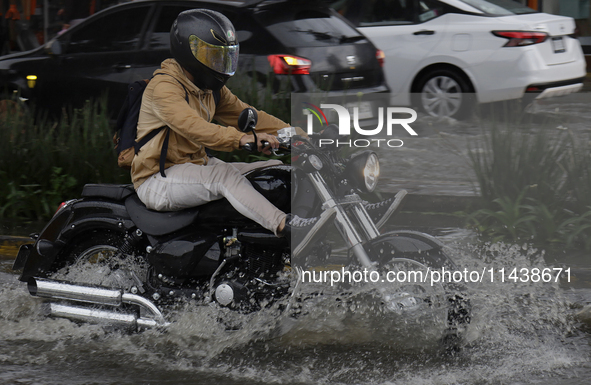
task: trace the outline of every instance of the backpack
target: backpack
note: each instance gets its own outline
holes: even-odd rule
[[[163,129],[168,128],[166,125],[153,130],[144,137],[138,142],[136,142],[139,114],[141,107],[143,94],[148,84],[151,79],[145,79],[136,81],[128,85],[128,93],[118,116],[115,128],[116,133],[113,139],[118,156],[118,165],[123,168],[130,169],[134,157],[144,145],[152,139]],[[165,178],[164,167],[167,153],[170,130],[168,130],[162,147],[160,161],[160,173]],[[213,95],[216,106],[218,105],[221,96],[219,91],[214,91]],[[187,90],[183,84],[175,78],[183,88],[185,92],[185,101],[189,102]],[[153,76],[166,74],[159,73]],[[172,75],[167,75],[173,77]]]

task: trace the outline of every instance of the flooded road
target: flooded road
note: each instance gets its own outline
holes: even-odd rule
[[[11,268],[13,259],[0,256],[0,384],[38,385],[125,384],[378,384],[416,384],[423,385],[458,384],[498,385],[505,384],[587,384],[591,382],[591,324],[583,323],[576,313],[591,303],[591,260],[588,253],[545,253],[527,246],[482,243],[471,231],[455,228],[429,230],[449,247],[449,253],[459,267],[474,271],[558,268],[571,269],[570,283],[564,274],[558,282],[521,282],[492,280],[466,284],[473,314],[460,350],[452,354],[446,351],[434,337],[430,320],[415,323],[412,318],[404,320],[375,312],[371,307],[358,304],[353,308],[328,299],[319,302],[295,321],[272,309],[249,315],[239,315],[214,306],[197,306],[193,302],[179,303],[171,315],[173,322],[169,329],[129,333],[100,326],[44,317],[40,299],[32,298]],[[467,142],[478,145],[481,135],[477,123],[437,122],[426,119],[417,127],[421,137],[406,140],[396,157],[382,156],[385,172],[383,190],[392,192],[405,187],[414,193],[474,195],[473,176],[467,162]],[[540,108],[548,115],[564,113],[564,108],[545,103]],[[581,132],[589,129],[584,120],[576,118],[568,124]],[[224,324],[228,319],[243,326],[239,330],[229,331]],[[588,110],[583,104],[576,107],[579,115]]]
[[[437,342],[429,339],[429,329],[397,323],[383,315],[375,319],[370,308],[344,309],[330,300],[316,306],[285,333],[277,333],[288,321],[278,312],[272,310],[250,315],[231,314],[214,306],[196,306],[192,303],[179,304],[173,315],[174,323],[167,331],[149,330],[138,334],[41,316],[40,300],[31,297],[10,270],[12,260],[2,259],[0,268],[0,384],[268,384],[549,384],[587,384],[591,375],[591,337],[575,316],[581,306],[591,301],[589,262],[586,255],[546,256],[527,248],[495,244],[476,246],[474,235],[462,229],[439,230],[437,235],[453,248],[452,255],[458,265],[473,270],[493,268],[568,266],[572,268],[571,283],[482,282],[467,285],[473,308],[473,317],[460,352],[447,354]],[[229,332],[219,320],[228,317],[243,324],[243,329]]]

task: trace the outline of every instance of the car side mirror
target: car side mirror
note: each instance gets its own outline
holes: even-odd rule
[[[62,46],[60,41],[56,39],[53,40],[47,43],[45,49],[48,54],[54,56],[58,56],[62,54]]]

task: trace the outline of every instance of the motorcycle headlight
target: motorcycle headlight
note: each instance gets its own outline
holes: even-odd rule
[[[308,160],[310,164],[314,169],[319,171],[320,170],[323,168],[323,164],[321,160],[318,156],[314,155],[310,155],[308,158]]]
[[[379,179],[380,169],[379,160],[377,154],[372,151],[365,151],[360,153],[359,153],[352,156],[347,163],[345,172],[348,179],[352,181],[357,188],[371,193],[376,187]]]
[[[380,173],[380,166],[378,157],[375,153],[371,153],[366,162],[363,171],[364,180],[366,189],[371,192],[376,188],[378,181]]]

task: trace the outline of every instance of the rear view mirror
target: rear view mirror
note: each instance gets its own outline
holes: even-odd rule
[[[247,132],[254,131],[258,120],[258,116],[256,110],[250,107],[243,110],[240,114],[238,120],[238,128],[243,132]]]

